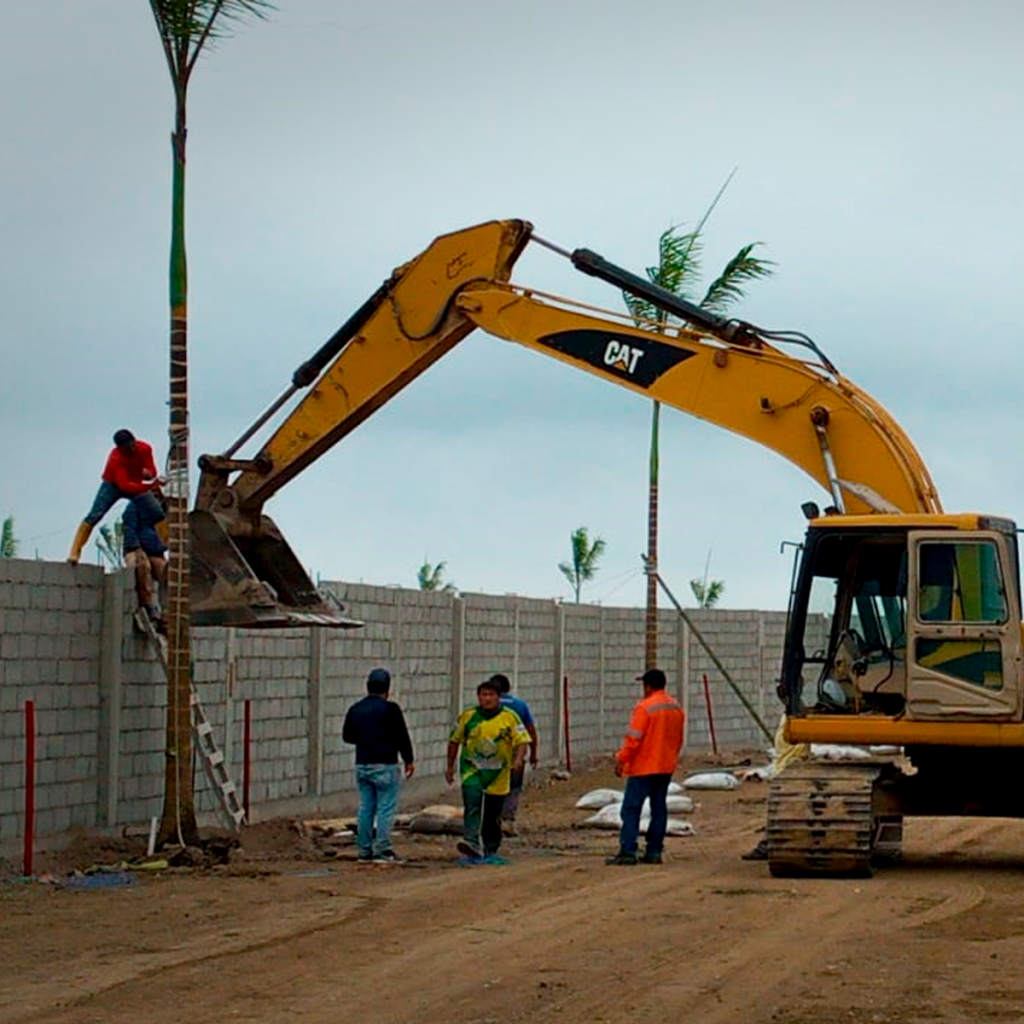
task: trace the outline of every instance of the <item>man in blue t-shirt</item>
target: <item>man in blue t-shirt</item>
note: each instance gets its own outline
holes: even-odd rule
[[[503,706],[515,712],[520,718],[530,737],[529,761],[531,768],[536,768],[538,761],[538,735],[532,714],[528,705],[524,700],[511,694],[511,683],[507,676],[498,672],[490,678],[498,685],[501,693],[500,701]],[[517,832],[515,823],[519,802],[525,779],[525,764],[517,770],[512,771],[510,792],[506,798],[502,812],[502,830],[504,835],[515,836]]]

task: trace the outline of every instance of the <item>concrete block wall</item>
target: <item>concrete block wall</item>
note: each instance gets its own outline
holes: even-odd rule
[[[20,815],[24,781],[25,733],[25,702],[33,702],[36,720],[36,795],[37,828],[40,834],[54,834],[74,826],[93,827],[96,823],[100,704],[98,687],[103,613],[103,572],[98,568],[71,569],[68,565],[0,558],[0,812],[0,842],[20,836]]]
[[[609,738],[605,735],[604,636],[603,620],[606,610],[600,606],[566,605],[564,609],[564,674],[568,679],[568,707],[570,722],[570,753],[574,758],[577,754],[598,753],[607,748]]]
[[[372,667],[385,666],[392,675],[392,695],[404,708],[420,776],[440,776],[444,768],[445,746],[453,715],[453,648],[462,601],[451,593],[414,591],[357,584],[332,583],[327,586],[342,599],[349,615],[367,624],[358,631],[325,631],[324,696],[326,707],[324,742],[326,757],[324,794],[354,789],[354,750],[340,739],[346,709],[365,694],[365,680]]]
[[[352,631],[196,629],[192,641],[194,682],[236,785],[241,791],[246,704],[251,712],[251,804],[256,817],[314,808],[333,810],[354,803],[354,751],[340,739],[344,713],[363,694],[367,672],[379,664],[392,671],[394,696],[406,710],[422,784],[440,788],[447,738],[456,713],[473,700],[477,682],[499,670],[508,674],[536,717],[544,763],[563,762],[566,754],[563,679],[568,679],[568,714],[573,764],[615,749],[640,690],[634,678],[643,666],[644,612],[520,597],[411,591],[363,584],[326,584],[365,626]],[[24,790],[24,701],[35,701],[37,720],[37,836],[53,835],[73,826],[106,827],[143,823],[162,810],[167,682],[147,640],[133,628],[134,595],[128,573],[105,576],[95,567],[0,559],[0,846],[20,836]],[[724,749],[765,745],[755,725],[676,612],[663,609],[659,617],[659,660],[689,711],[690,749],[710,746],[701,676],[709,671],[718,744]],[[689,613],[743,691],[773,727],[778,718],[774,691],[782,645],[784,613],[707,611]],[[218,806],[200,766],[194,773],[198,812],[208,820]]]

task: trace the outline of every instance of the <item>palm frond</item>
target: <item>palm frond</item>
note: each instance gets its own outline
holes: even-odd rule
[[[646,269],[650,280],[680,297],[688,298],[685,287],[690,280],[699,277],[700,273],[703,243],[700,231],[680,232],[681,224],[667,228],[659,238],[659,262],[657,267]]]
[[[624,291],[622,295],[629,314],[635,322],[658,320],[660,311],[650,302]]]
[[[200,53],[231,34],[231,24],[251,18],[264,20],[277,6],[269,0],[150,0],[150,4],[172,77],[177,82],[186,85]]]
[[[699,277],[703,243],[699,232],[680,232],[680,226],[670,226],[659,238],[659,265],[646,268],[647,277],[653,283],[684,299],[690,299],[689,282]],[[631,317],[641,326],[650,326],[641,321],[651,321],[663,325],[673,319],[671,315],[647,300],[623,292],[623,299]]]
[[[453,584],[444,584],[443,579],[447,563],[442,561],[434,565],[425,560],[418,570],[418,584],[420,589],[429,591],[454,589]]]
[[[775,265],[773,261],[752,256],[753,249],[763,243],[755,242],[741,248],[725,267],[719,276],[710,284],[704,297],[700,303],[701,307],[714,312],[723,312],[744,295],[744,284],[773,275]]]
[[[247,18],[265,19],[277,6],[269,0],[149,0],[159,30],[165,38],[179,40],[186,38],[222,38],[229,34],[228,23],[241,21]]]

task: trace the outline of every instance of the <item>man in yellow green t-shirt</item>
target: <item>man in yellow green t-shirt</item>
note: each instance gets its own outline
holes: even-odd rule
[[[530,736],[517,714],[501,704],[499,684],[490,679],[477,686],[477,705],[462,711],[449,738],[445,776],[449,785],[454,783],[456,759],[458,755],[464,812],[463,840],[458,845],[459,852],[471,863],[502,863],[497,854],[502,839],[501,814],[505,798],[510,789],[511,772],[522,768],[530,742]]]

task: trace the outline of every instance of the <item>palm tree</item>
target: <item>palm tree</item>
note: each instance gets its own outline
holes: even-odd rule
[[[418,585],[421,590],[428,591],[455,592],[456,588],[454,584],[443,579],[446,569],[446,562],[442,561],[433,566],[426,558],[418,571]]]
[[[121,521],[116,521],[112,527],[103,525],[99,529],[96,544],[102,562],[106,562],[114,570],[124,567],[123,548],[123,527]]]
[[[559,569],[573,588],[576,604],[580,603],[581,589],[584,583],[591,581],[598,571],[598,563],[606,548],[606,543],[601,537],[595,537],[591,542],[586,526],[581,526],[571,534],[572,561],[559,563]]]
[[[188,477],[189,461],[187,370],[187,266],[185,239],[185,188],[188,87],[199,56],[206,47],[226,35],[231,24],[249,16],[260,18],[274,6],[265,0],[149,0],[171,78],[175,102],[175,120],[171,138],[173,167],[172,186],[172,213],[169,282],[170,316],[170,394],[167,505],[171,557],[168,571],[167,634],[168,709],[167,716],[164,808],[157,842],[162,846],[174,839],[183,844],[193,844],[198,841],[191,773],[191,677],[189,601]]]
[[[772,274],[773,262],[751,255],[760,242],[751,243],[740,249],[708,287],[699,302],[694,294],[700,278],[704,226],[734,175],[735,169],[725,181],[706,212],[692,231],[684,232],[680,226],[671,226],[660,236],[658,265],[646,269],[650,281],[712,312],[722,313],[744,295],[744,285]],[[645,643],[645,664],[647,668],[657,665],[657,573],[659,477],[658,445],[659,437],[660,402],[653,401],[649,468],[648,531]],[[631,316],[639,327],[661,331],[677,322],[670,314],[645,300],[624,292],[623,297]]]
[[[709,576],[711,556],[711,551],[709,550],[706,561],[703,577],[690,579],[690,587],[698,603],[698,608],[707,609],[714,607],[724,592],[725,586],[724,580],[709,580]]]
[[[694,578],[690,582],[691,589],[698,603],[698,608],[709,609],[715,606],[724,591],[725,585],[723,581],[717,580],[709,582],[705,579]]]
[[[16,556],[18,548],[18,542],[14,532],[14,519],[13,515],[8,515],[3,521],[0,530],[0,558],[12,558]]]

